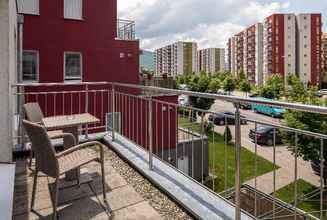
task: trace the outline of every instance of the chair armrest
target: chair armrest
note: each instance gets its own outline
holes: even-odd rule
[[[76,139],[74,135],[70,133],[61,133],[63,134],[59,134],[51,137],[51,139],[56,139],[65,138],[69,138],[69,142],[70,142],[72,146],[75,146],[77,143]]]
[[[100,150],[100,155],[102,159],[103,157],[103,144],[97,141],[91,141],[93,142],[89,142],[82,144],[77,145],[68,149],[57,154],[56,155],[57,158],[59,158],[74,152],[80,150],[84,149],[85,148],[97,146]]]

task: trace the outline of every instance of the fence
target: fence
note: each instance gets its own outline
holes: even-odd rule
[[[324,147],[327,136],[323,134],[292,128],[276,123],[241,117],[240,103],[244,103],[269,106],[326,115],[327,108],[323,107],[220,95],[127,84],[99,82],[100,83],[60,84],[24,84],[14,85],[18,89],[15,93],[19,106],[16,113],[17,129],[16,144],[24,144],[24,136],[19,122],[24,116],[21,105],[28,102],[38,102],[43,110],[46,117],[60,115],[69,115],[87,112],[99,118],[100,122],[80,129],[81,134],[106,131],[115,139],[115,134],[119,133],[145,149],[149,154],[149,169],[152,169],[152,159],[156,157],[170,164],[182,173],[218,195],[223,196],[235,204],[236,212],[235,219],[240,219],[241,208],[258,219],[326,219],[325,184],[324,180],[326,170],[325,166]],[[228,114],[206,110],[178,104],[178,95],[183,95],[229,103],[233,103],[236,107],[234,114]],[[310,168],[311,164],[302,160],[297,152],[300,142],[304,138],[320,148],[315,148],[320,158]],[[299,180],[306,176],[299,173],[303,169],[308,170],[307,176],[317,186],[309,192],[302,194]],[[263,126],[270,129],[268,134],[269,144],[269,150],[263,146],[260,132]],[[279,190],[283,188],[290,183],[292,192],[287,201],[283,202]],[[281,155],[277,152],[283,148],[289,164],[287,168],[279,165]],[[288,145],[293,148],[294,153],[289,155],[285,147],[280,147],[283,137],[289,138]],[[282,183],[284,170],[288,176],[288,181],[286,185]],[[228,140],[227,127],[232,129],[232,139]],[[145,93],[166,94],[161,96],[140,95]],[[300,208],[306,208],[304,204],[315,208],[304,211]],[[244,187],[251,185],[251,190],[244,191]],[[261,177],[267,176],[262,183]],[[248,136],[254,141],[249,141]]]

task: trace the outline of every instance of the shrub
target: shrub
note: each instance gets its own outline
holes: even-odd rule
[[[225,127],[224,136],[224,141],[227,141],[227,143],[230,143],[232,139],[232,134],[230,129],[229,126],[227,126]]]

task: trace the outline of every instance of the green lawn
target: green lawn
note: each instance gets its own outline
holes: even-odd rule
[[[319,211],[320,209],[320,195],[318,195],[314,197],[309,199],[301,200],[298,201],[298,208],[299,208],[307,212],[312,212]],[[275,196],[285,202],[289,203],[293,203],[294,201],[294,189],[295,185],[296,184],[292,183],[282,188],[276,192]],[[300,198],[309,193],[317,189],[318,188],[305,181],[301,179],[297,181],[298,189],[298,198]],[[311,215],[314,215],[318,217],[321,215],[319,213],[315,213]],[[326,203],[325,202],[324,210],[325,209],[327,208]],[[327,219],[326,214],[323,219]]]
[[[225,155],[225,145],[223,136],[215,132],[216,133],[210,132],[206,134],[209,140],[209,168],[211,173],[217,177],[213,182],[208,184],[210,188],[217,192],[223,191],[225,187],[225,165],[224,161]],[[255,154],[244,148],[242,148],[241,155],[241,179],[242,183],[254,178],[255,176],[255,167],[254,163],[255,159]],[[227,187],[229,188],[234,186],[235,178],[235,149],[234,145],[227,145]],[[259,156],[257,156],[257,171],[256,176],[259,176],[269,172],[273,171],[273,164],[270,162]],[[181,127],[188,128],[196,132],[201,133],[200,123],[190,123],[187,118],[183,117],[179,117],[179,126]]]

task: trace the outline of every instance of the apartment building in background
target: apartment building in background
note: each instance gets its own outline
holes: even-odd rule
[[[236,70],[236,64],[235,66],[236,60],[236,43],[235,36],[234,36],[230,38],[229,37],[226,49],[226,66],[227,66],[226,70],[233,74],[235,74]]]
[[[225,70],[225,49],[223,48],[209,48],[205,49],[202,49],[197,52],[197,72],[213,73],[218,72],[224,72]]]
[[[298,59],[297,66],[297,71],[303,83],[306,85],[309,83],[313,85],[319,85],[322,80],[322,22],[322,18],[321,14],[298,14],[297,17],[297,52]]]
[[[323,33],[322,42],[322,51],[323,55],[322,53],[323,61],[322,68],[323,74],[326,73],[327,73],[327,33]]]
[[[260,23],[251,26],[234,36],[229,39],[227,45],[227,55],[226,60],[227,64],[227,68],[234,76],[238,76],[242,71],[250,83],[254,84],[261,85],[263,80],[262,78],[263,66],[263,25]]]
[[[261,85],[263,80],[262,78],[263,66],[263,26],[260,22],[256,24],[251,26],[245,29],[244,34],[244,65],[243,70],[246,77],[250,83],[258,85]]]
[[[297,74],[305,85],[311,84],[320,86],[322,78],[322,29],[322,25],[321,14],[302,14],[296,15],[292,14],[274,14],[264,19],[262,24],[253,25],[228,40],[227,47],[228,55],[227,59],[228,67],[232,74],[236,75],[242,69],[250,82],[260,85],[266,82],[269,77],[273,74],[280,74],[286,82],[288,74]],[[242,34],[243,40],[239,39]],[[243,51],[240,49],[243,44]],[[239,58],[243,56],[243,61]]]
[[[196,72],[197,68],[197,43],[193,42],[185,42],[180,41],[155,50],[155,71],[156,75],[166,74],[169,76],[176,76],[180,74],[183,74]]]
[[[293,14],[274,14],[264,19],[263,42],[263,78],[265,83],[272,74],[280,74],[286,83],[287,75],[296,73],[296,16]]]

